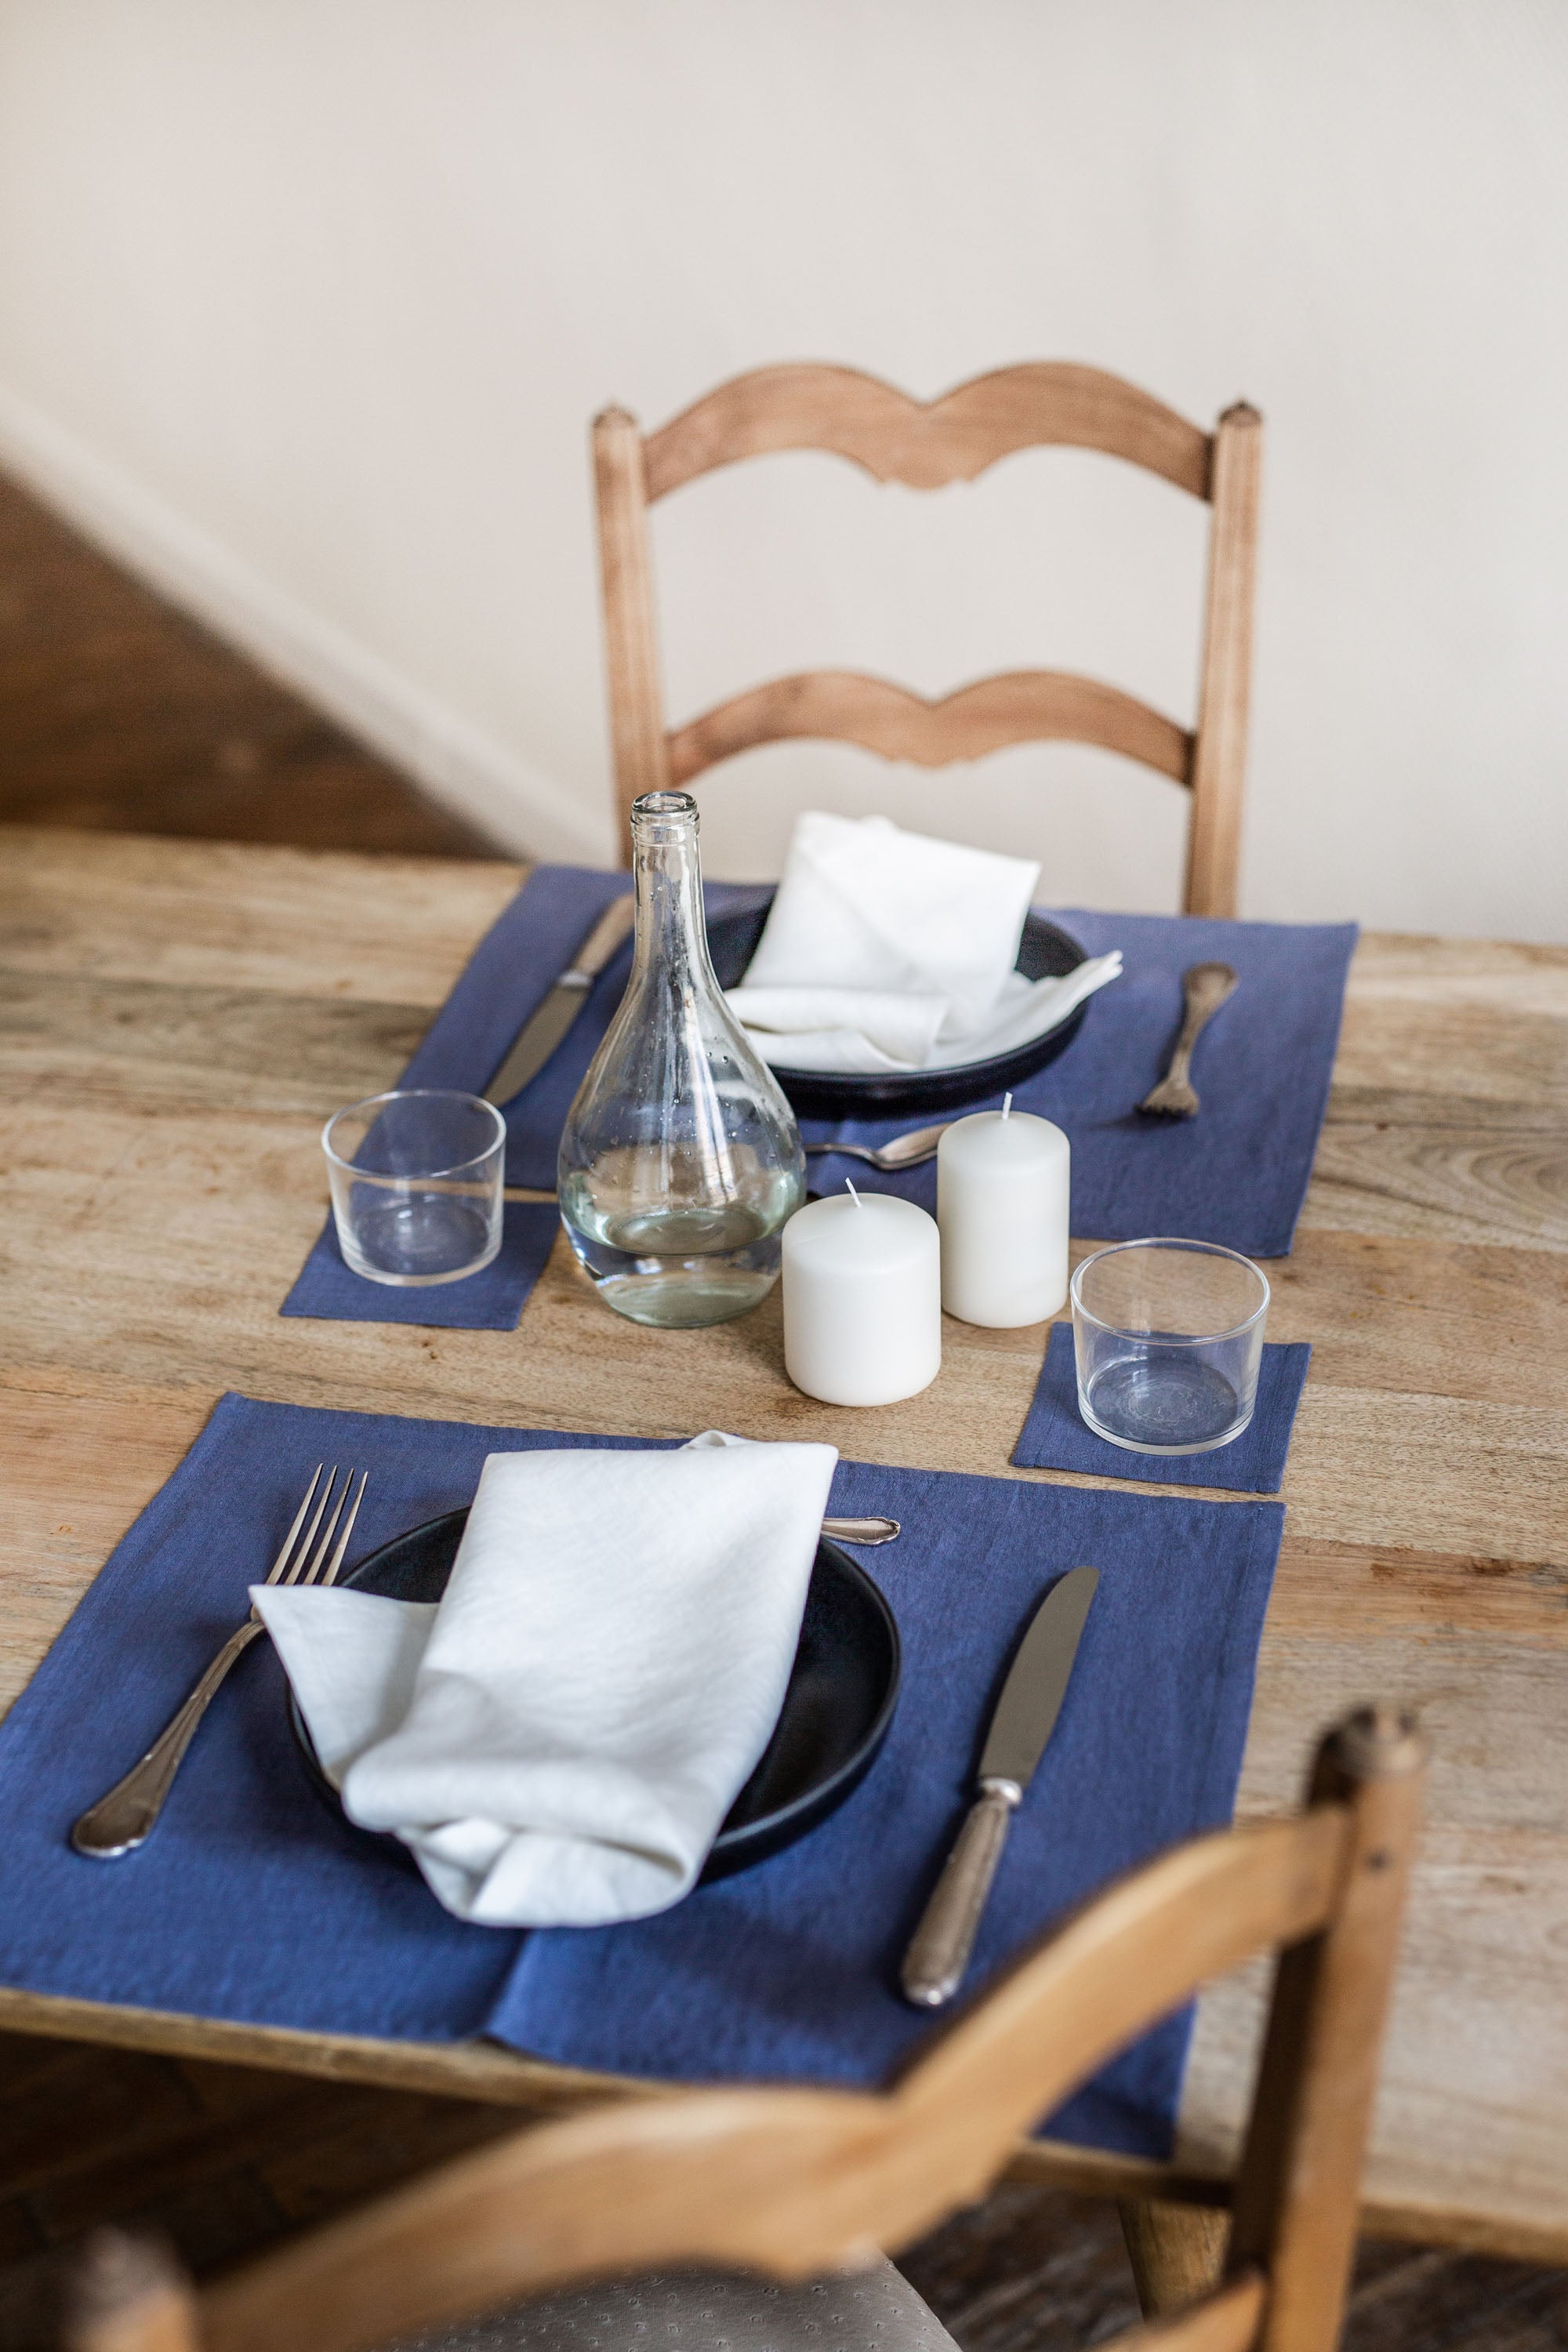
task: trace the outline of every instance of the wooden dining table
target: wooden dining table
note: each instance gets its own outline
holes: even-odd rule
[[[784,1378],[777,1293],[746,1318],[703,1332],[654,1332],[605,1311],[561,1243],[512,1333],[279,1318],[278,1308],[323,1217],[320,1123],[334,1108],[392,1085],[473,946],[518,887],[523,868],[11,828],[0,833],[0,1058],[4,1279],[0,1291],[0,1708],[16,1696],[120,1537],[179,1462],[224,1390],[311,1405],[589,1432],[677,1437],[715,1424],[757,1438],[827,1439],[856,1458],[1074,1486],[1113,1483],[1008,1466],[1039,1368],[1045,1332],[945,1325],[938,1381],[907,1403],[849,1413],[806,1400]],[[1366,2172],[1363,2224],[1377,2234],[1568,2263],[1568,949],[1371,933],[1354,955],[1327,1121],[1293,1254],[1271,1265],[1270,1337],[1314,1347],[1283,1490],[1289,1513],[1262,1643],[1237,1812],[1245,1820],[1294,1805],[1319,1729],[1354,1704],[1384,1697],[1419,1714],[1433,1748],[1430,1801]],[[0,2029],[542,2107],[635,2090],[486,2045],[383,2042],[248,2026],[0,1988]],[[1171,2167],[1040,2141],[1019,2154],[1020,2173],[1109,2193],[1222,2203],[1248,2092],[1263,1979],[1254,1972],[1204,1995]]]

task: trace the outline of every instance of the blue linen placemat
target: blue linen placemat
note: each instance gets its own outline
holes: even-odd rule
[[[1042,1369],[1026,1421],[1011,1458],[1015,1465],[1088,1473],[1164,1485],[1184,1485],[1260,1494],[1279,1492],[1311,1350],[1306,1343],[1264,1343],[1253,1419],[1246,1431],[1227,1446],[1198,1454],[1165,1455],[1123,1449],[1098,1436],[1084,1424],[1079,1411],[1073,1329],[1069,1322],[1051,1326]]]
[[[628,874],[561,866],[537,870],[483,937],[397,1084],[480,1092],[497,1070],[516,1032],[566,968],[601,911],[631,886]],[[501,1252],[489,1267],[454,1284],[408,1288],[374,1283],[352,1274],[342,1259],[330,1214],[280,1311],[286,1316],[474,1329],[511,1329],[546,1264],[559,1226],[557,1212],[548,1204],[506,1203]],[[558,1138],[573,1096],[620,999],[629,969],[629,941],[597,977],[566,1045],[506,1110],[508,1184],[533,1189],[554,1189]]]
[[[643,1442],[327,1412],[230,1397],[113,1554],[0,1730],[8,1832],[0,1846],[0,1981],[41,1992],[311,2031],[446,2041],[482,2034],[564,2063],[667,2077],[879,2081],[926,2028],[896,1992],[899,1958],[967,1804],[984,1722],[1015,1644],[1043,1591],[1071,1566],[1091,1560],[1102,1578],[1058,1730],[1014,1828],[982,1930],[972,1983],[1088,1892],[1170,1843],[1228,1821],[1284,1511],[843,1462],[834,1479],[834,1509],[897,1515],[905,1533],[868,1560],[896,1612],[905,1649],[902,1696],[887,1747],[867,1780],[833,1819],[795,1847],[651,1920],[609,1929],[521,1934],[468,1926],[446,1915],[403,1855],[352,1829],[308,1780],[286,1723],[282,1674],[268,1644],[247,1653],[203,1725],[157,1831],[141,1853],[108,1864],[75,1855],[68,1825],[144,1749],[247,1605],[318,1459],[370,1470],[354,1553],[470,1499],[488,1452]],[[1169,2147],[1190,2027],[1178,2016],[1117,2059],[1051,2120],[1053,2132],[1091,2145],[1160,2156]]]
[[[1289,1251],[1325,1108],[1355,926],[1289,926],[1067,911],[1057,918],[1091,956],[1121,946],[1124,974],[1090,1002],[1083,1030],[1059,1060],[1016,1092],[1017,1104],[1063,1126],[1073,1145],[1072,1231],[1106,1241],[1173,1233],[1268,1256]],[[539,868],[481,940],[398,1084],[482,1090],[522,1024],[568,964],[601,910],[630,886],[627,874],[564,866]],[[462,1328],[511,1329],[548,1259],[559,1222],[548,1205],[507,1203],[501,1254],[490,1267],[458,1283],[416,1289],[374,1284],[348,1272],[329,1218],[281,1310],[284,1315]],[[567,1040],[506,1112],[509,1184],[552,1189],[560,1132],[573,1097],[621,998],[629,969],[629,941],[600,973]],[[1191,1122],[1151,1121],[1133,1108],[1158,1077],[1181,1017],[1180,975],[1193,961],[1228,960],[1243,983],[1200,1041],[1194,1066],[1204,1108]],[[921,1120],[913,1114],[888,1121],[802,1122],[805,1139],[879,1142]],[[930,1165],[872,1182],[934,1209],[936,1171]],[[715,914],[758,906],[771,886],[708,885],[706,901]],[[812,1163],[816,1189],[834,1189],[854,1164],[822,1155]]]
[[[631,887],[627,872],[561,866],[538,868],[482,939],[396,1085],[480,1092],[493,1076],[518,1031],[571,961],[603,909]],[[420,1288],[381,1285],[353,1275],[343,1261],[330,1215],[280,1310],[285,1316],[473,1329],[512,1330],[549,1257],[560,1223],[553,1205],[509,1202],[504,1205],[502,1250],[489,1266],[458,1282]],[[597,976],[566,1039],[531,1082],[502,1110],[507,1130],[506,1181],[510,1186],[553,1191],[560,1136],[571,1102],[624,994],[632,956],[628,940]],[[710,885],[705,896],[713,913],[758,903],[758,887]]]
[[[1328,1099],[1348,968],[1358,933],[1356,925],[1287,925],[1067,909],[1051,915],[1092,957],[1121,947],[1124,972],[1090,999],[1081,1032],[1057,1060],[1015,1091],[1015,1105],[1059,1124],[1072,1143],[1071,1231],[1104,1242],[1165,1234],[1210,1241],[1259,1257],[1289,1252]],[[1215,959],[1232,964],[1241,983],[1199,1039],[1192,1070],[1203,1108],[1190,1120],[1148,1118],[1135,1108],[1162,1074],[1182,1017],[1181,974],[1194,963]],[[892,1120],[803,1121],[806,1139],[880,1142],[920,1121],[907,1115]],[[935,1167],[868,1180],[935,1210]],[[824,1155],[815,1160],[816,1189],[837,1189],[845,1172],[858,1179],[856,1164]]]

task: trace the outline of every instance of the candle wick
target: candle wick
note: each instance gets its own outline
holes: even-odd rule
[[[845,1181],[847,1189],[858,1207],[863,1205],[855,1185],[851,1180],[846,1177]]]
[[[1013,1094],[1009,1092],[1005,1094],[1001,1115],[1004,1119],[1009,1118],[1013,1098]]]

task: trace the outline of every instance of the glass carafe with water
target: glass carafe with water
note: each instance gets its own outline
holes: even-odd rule
[[[574,1250],[607,1304],[633,1320],[663,1327],[688,1328],[729,1320],[758,1304],[779,1274],[782,1225],[805,1198],[805,1160],[795,1119],[781,1089],[730,1013],[710,964],[703,917],[696,803],[683,792],[640,796],[632,808],[636,902],[635,961],[626,993],[571,1107],[559,1148],[558,1191],[562,1219]]]

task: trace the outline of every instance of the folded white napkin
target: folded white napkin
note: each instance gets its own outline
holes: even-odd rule
[[[1036,864],[904,832],[882,817],[854,820],[809,812],[798,819],[777,893],[751,966],[727,1000],[765,1060],[786,1068],[863,1072],[942,1068],[1008,1050],[1059,1025],[1083,998],[1120,973],[1120,953],[1088,961],[1065,977],[1029,983],[1015,969],[1021,932],[1039,869]]]
[[[787,1685],[837,1452],[821,1444],[750,1444],[713,1433],[671,1452],[580,1450],[497,1454],[488,1457],[446,1593],[438,1605],[411,1604],[346,1590],[256,1587],[251,1595],[277,1646],[322,1762],[353,1821],[402,1838],[444,1906],[465,1919],[503,1927],[594,1926],[659,1912],[690,1890],[722,1822],[773,1734]]]
[[[945,996],[810,986],[769,988],[744,984],[728,992],[728,1003],[756,1043],[786,1066],[879,1069],[921,1066],[932,1054],[950,1003]],[[847,1056],[823,1063],[823,1055]],[[774,1050],[787,1044],[790,1052]]]

